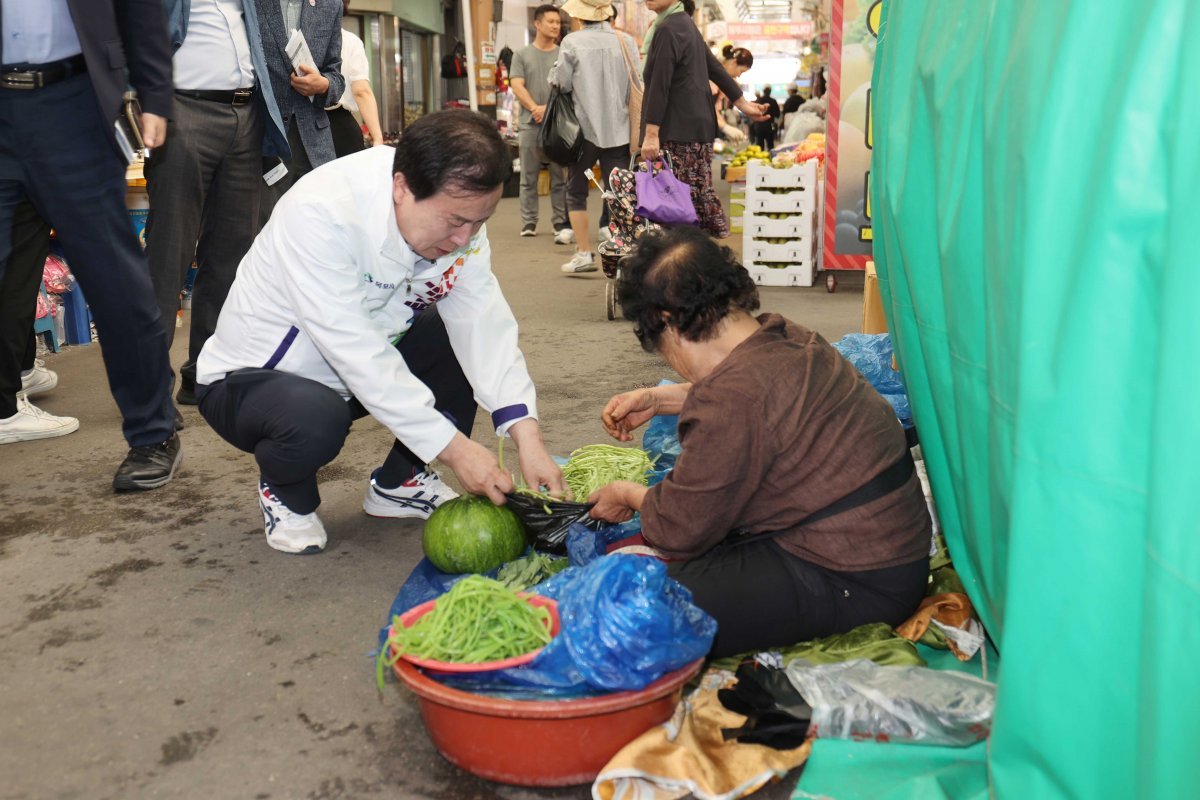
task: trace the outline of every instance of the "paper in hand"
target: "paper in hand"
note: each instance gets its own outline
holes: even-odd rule
[[[316,73],[318,70],[304,36],[300,30],[295,29],[284,50],[290,59],[296,75],[304,74],[298,69],[302,64]],[[314,101],[314,97],[309,97],[310,102]]]

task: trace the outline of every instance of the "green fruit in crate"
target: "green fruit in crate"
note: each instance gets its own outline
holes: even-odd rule
[[[425,524],[422,539],[423,552],[435,568],[443,572],[455,574],[470,573],[485,573],[522,555],[527,545],[524,526],[510,509],[494,505],[488,498],[472,495],[464,495],[444,503],[432,512]]]

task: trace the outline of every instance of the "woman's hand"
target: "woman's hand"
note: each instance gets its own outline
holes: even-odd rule
[[[627,521],[632,518],[635,510],[630,497],[630,488],[641,489],[644,495],[645,488],[625,481],[618,481],[600,488],[589,497],[587,501],[594,504],[589,513],[592,518],[597,519],[610,523],[619,523]]]
[[[767,105],[754,103],[743,97],[735,103],[735,107],[753,121],[758,122],[766,121],[770,118],[766,113],[767,109]]]
[[[610,399],[602,411],[601,420],[607,432],[618,441],[627,442],[632,440],[631,432],[648,421],[658,413],[659,404],[653,392],[649,389],[641,389],[616,395]]]
[[[648,162],[652,162],[660,157],[661,151],[659,138],[657,133],[652,134],[647,132],[643,140],[641,148],[641,157]]]

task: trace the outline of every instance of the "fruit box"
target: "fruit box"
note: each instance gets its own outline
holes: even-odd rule
[[[746,181],[747,170],[746,166],[736,166],[728,165],[724,171],[724,179],[730,183],[738,183]]]
[[[748,187],[746,195],[746,211],[759,214],[774,213],[799,213],[815,211],[816,201],[815,191],[793,191],[781,194],[770,194]]]
[[[782,268],[774,268],[754,263],[747,263],[746,268],[755,283],[764,286],[786,286],[809,287],[813,286],[815,282],[815,265],[810,261],[792,265]]]
[[[783,218],[769,218],[760,213],[753,212],[747,204],[744,208],[743,231],[748,238],[812,238],[814,230],[814,216],[811,212],[791,214]]]
[[[748,188],[782,188],[803,190],[815,192],[817,184],[816,162],[811,160],[800,164],[785,168],[777,168],[761,163],[749,163],[747,171],[747,179]]]
[[[746,237],[743,246],[743,257],[747,263],[779,262],[804,263],[810,262],[814,259],[813,242],[812,237],[804,238],[771,241]]]

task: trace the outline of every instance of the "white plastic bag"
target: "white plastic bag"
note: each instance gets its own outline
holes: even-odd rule
[[[814,711],[809,733],[820,738],[831,738],[959,746],[968,745],[986,738],[990,734],[995,698],[995,684],[965,674],[910,666],[882,666],[868,660],[861,659],[841,663],[813,666],[802,660],[793,661],[786,670],[788,679]]]

